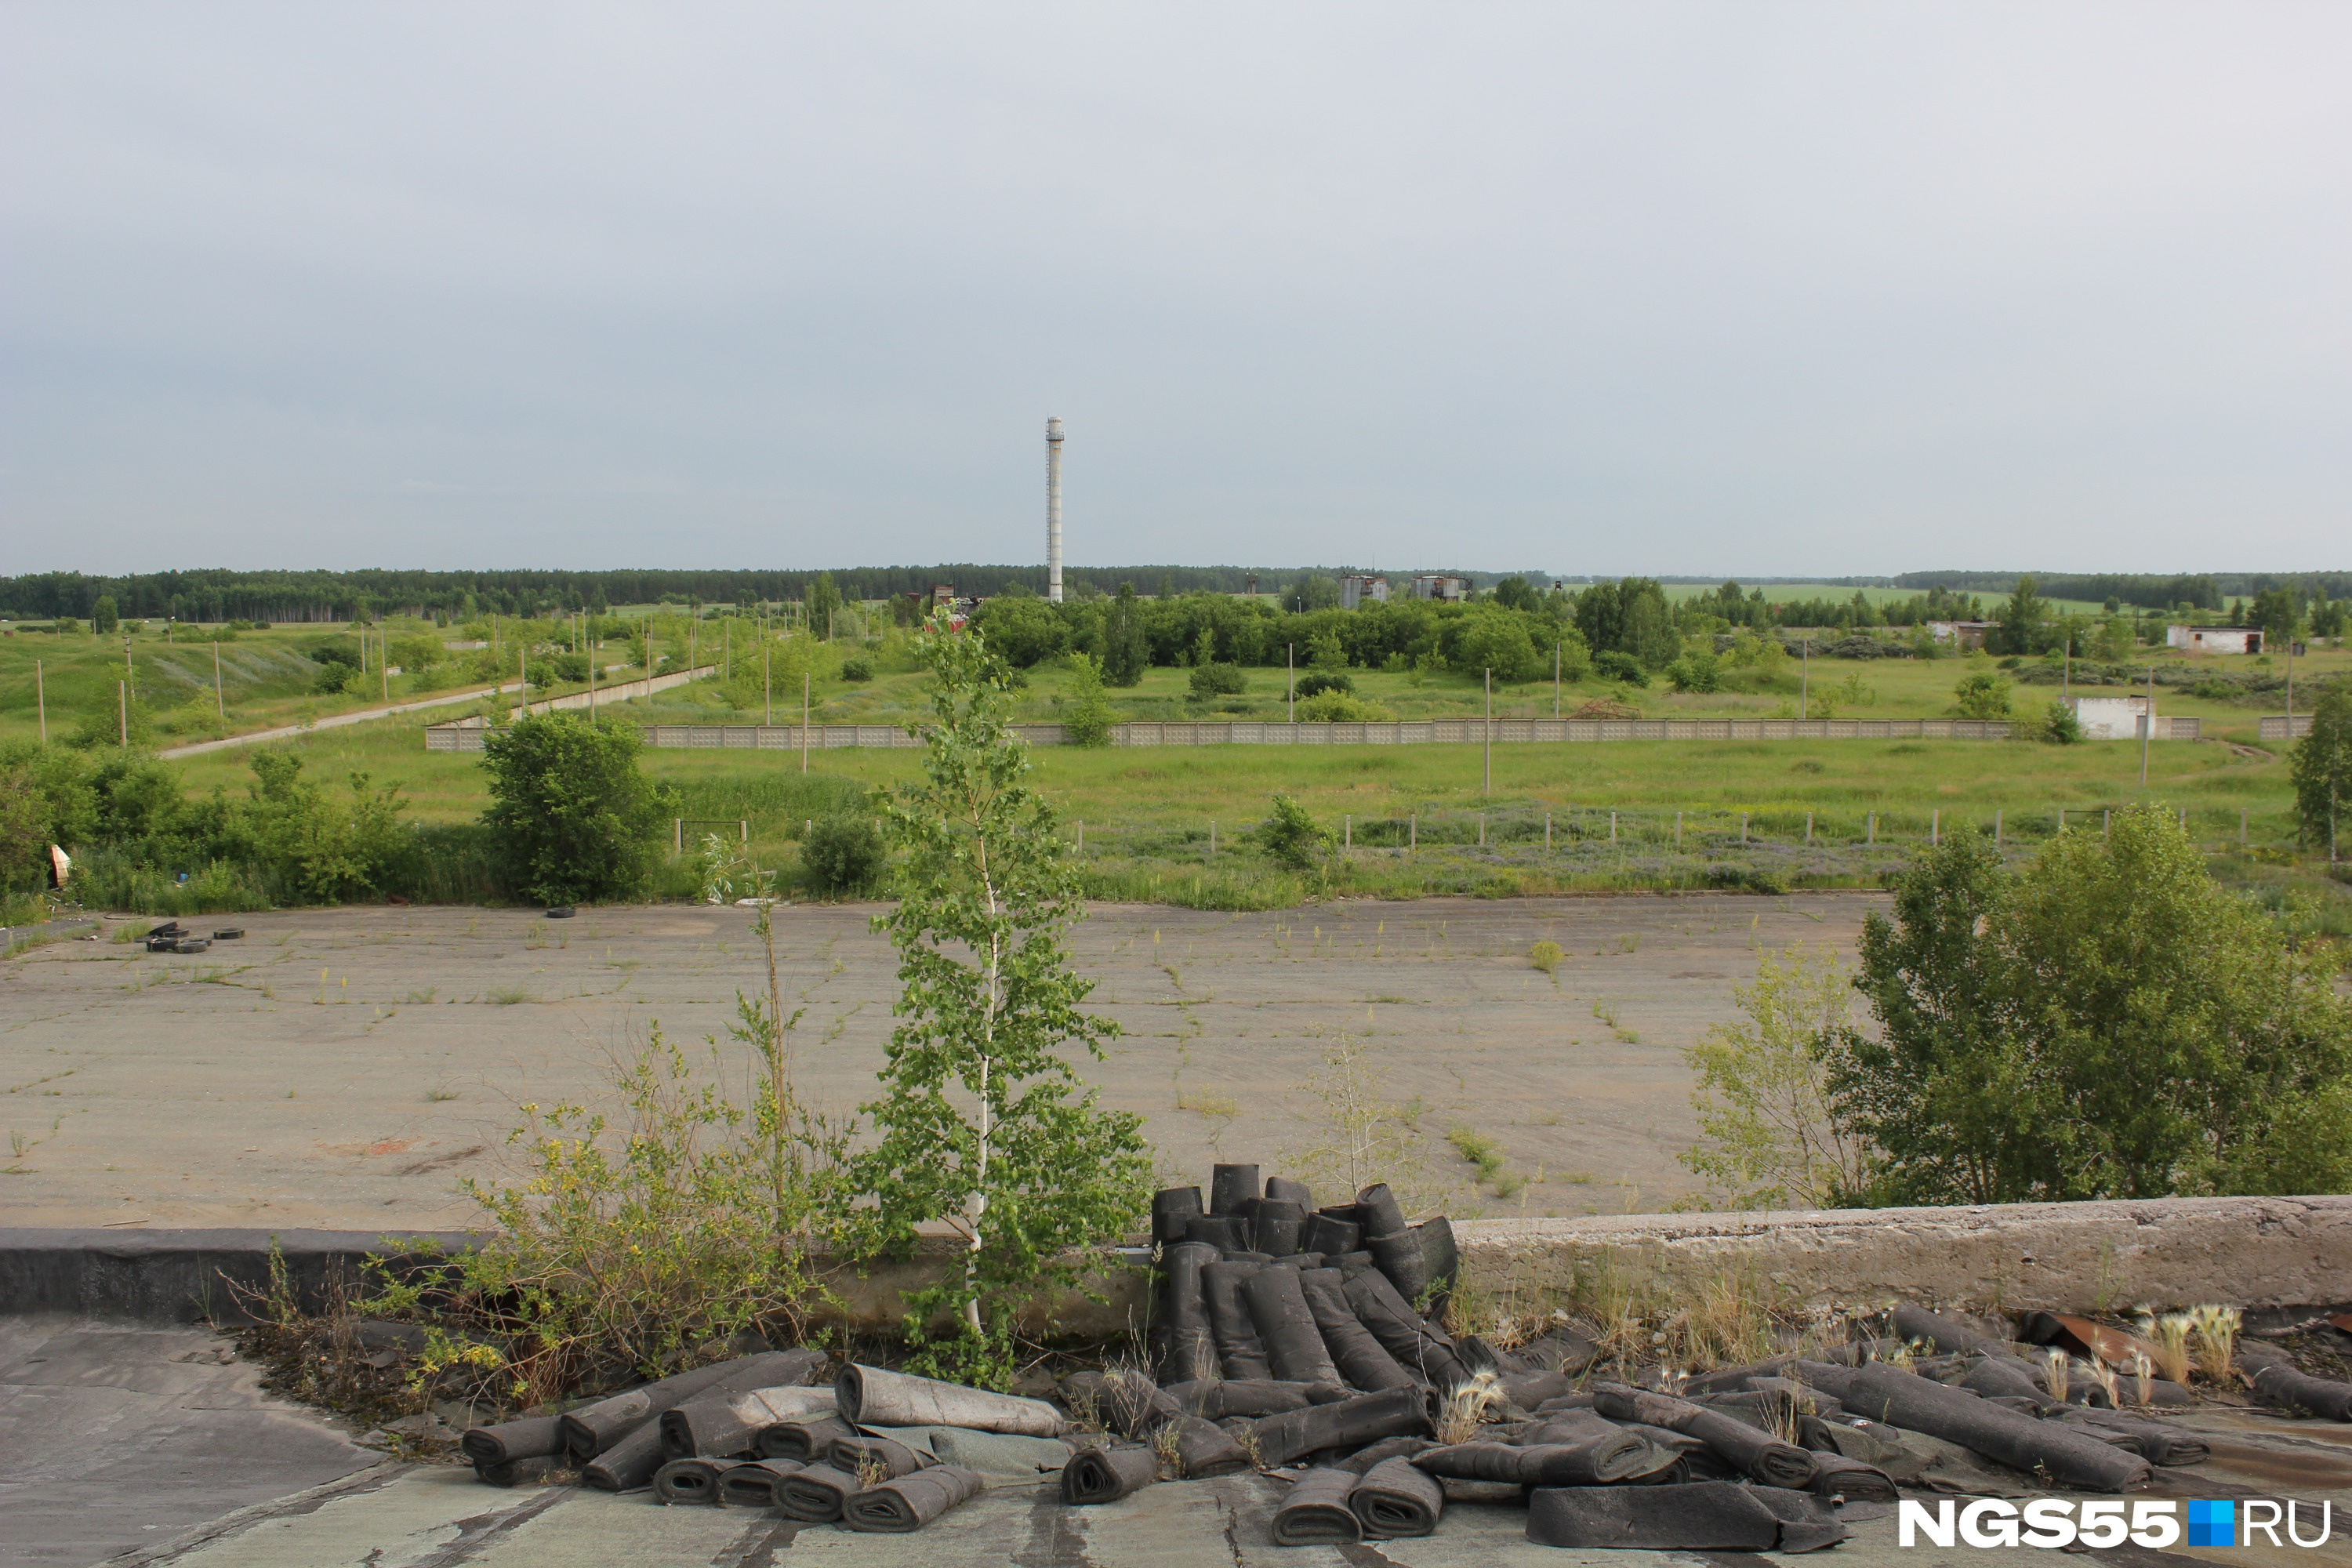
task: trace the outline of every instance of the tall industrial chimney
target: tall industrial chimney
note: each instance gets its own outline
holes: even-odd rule
[[[1062,560],[1061,460],[1064,434],[1062,421],[1057,417],[1049,417],[1046,424],[1047,460],[1046,510],[1047,531],[1047,599],[1056,604],[1063,600]]]

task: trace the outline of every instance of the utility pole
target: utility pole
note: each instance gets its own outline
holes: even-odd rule
[[[1295,668],[1295,644],[1286,645],[1286,671],[1288,714],[1288,723],[1296,725]]]
[[[1555,653],[1555,689],[1554,718],[1557,721],[1560,717],[1561,651],[1562,646],[1560,642],[1556,641]]]
[[[379,627],[377,654],[383,700],[388,705],[389,699],[388,678],[388,647]]]
[[[765,721],[768,726],[772,727],[773,721],[772,690],[772,649],[763,641],[763,689],[766,713]]]
[[[1491,796],[1492,695],[1491,685],[1491,668],[1483,670],[1485,699],[1485,712],[1482,732],[1483,768],[1482,776],[1482,795]]]
[[[801,729],[802,743],[802,772],[806,774],[809,765],[810,690],[810,672],[804,670],[803,680],[803,721]]]
[[[2062,658],[2062,705],[2069,700],[2071,689],[2071,633],[2061,625],[2063,637],[2063,651]]]
[[[2291,744],[2294,739],[2293,721],[2293,663],[2295,648],[2294,631],[2291,623],[2287,634],[2285,677],[2285,699],[2287,739]]]
[[[119,691],[119,712],[120,743],[121,749],[127,751],[127,698],[128,681],[118,682]]]
[[[37,704],[38,715],[40,742],[45,745],[47,742],[46,719],[45,681],[42,660],[36,660],[37,685]]]
[[[219,644],[216,639],[213,645],[213,652],[215,669],[216,712],[225,724],[225,697],[223,693],[222,676],[219,651]]]
[[[2147,786],[2149,751],[2156,715],[2153,698],[2153,664],[2147,668],[2147,710],[2143,716],[2141,736],[2143,742],[2139,782],[2142,791]]]
[[[1801,720],[1809,718],[1809,675],[1810,638],[1801,639]]]

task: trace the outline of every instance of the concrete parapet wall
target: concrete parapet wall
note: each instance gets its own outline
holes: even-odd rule
[[[1746,1273],[1784,1301],[1858,1306],[1900,1299],[1960,1307],[2097,1311],[2149,1304],[2312,1305],[2352,1300],[2352,1195],[2199,1198],[1874,1210],[1711,1214],[1458,1222],[1465,1283],[1486,1296],[1533,1304],[1567,1299],[1578,1284],[1612,1269],[1642,1297],[1685,1297],[1713,1276]]]

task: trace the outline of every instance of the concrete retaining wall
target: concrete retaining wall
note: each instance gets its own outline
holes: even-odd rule
[[[2352,1302],[2352,1196],[2154,1200],[2062,1205],[1457,1222],[1465,1287],[1488,1299],[1528,1308],[1559,1304],[1609,1273],[1650,1301],[1689,1299],[1711,1279],[1742,1274],[1785,1304],[1869,1306],[1901,1299],[1965,1308],[2097,1311],[2150,1305],[2303,1306]],[[256,1294],[267,1289],[274,1238],[298,1298],[314,1310],[357,1278],[359,1260],[394,1241],[463,1247],[465,1233],[384,1235],[322,1231],[0,1229],[0,1313],[58,1312],[161,1321],[246,1321],[246,1306],[229,1282]],[[1026,1314],[1033,1333],[1101,1340],[1139,1333],[1148,1315],[1147,1254],[1132,1247],[1109,1250],[1091,1284],[1103,1301],[1067,1292]],[[957,1265],[955,1243],[928,1238],[910,1261],[832,1273],[841,1320],[871,1331],[896,1326],[901,1296]]]

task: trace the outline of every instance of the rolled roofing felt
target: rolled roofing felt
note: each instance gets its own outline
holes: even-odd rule
[[[2063,1423],[2042,1421],[1996,1405],[1965,1390],[1944,1385],[1891,1366],[1873,1363],[1853,1372],[1849,1392],[1837,1394],[1851,1413],[1943,1439],[2022,1471],[2044,1470],[2053,1479],[2088,1489],[2117,1491],[2144,1487],[2151,1477],[2147,1461],[2136,1453],[2116,1448]]]
[[[682,1373],[624,1392],[567,1414],[562,1418],[568,1447],[574,1457],[584,1460],[600,1455],[608,1446],[698,1393],[804,1384],[820,1371],[827,1361],[822,1351],[794,1350],[749,1356]]]
[[[1372,1235],[1363,1242],[1379,1269],[1408,1301],[1420,1301],[1430,1282],[1421,1236],[1410,1229],[1389,1235]]]
[[[1222,1376],[1222,1361],[1212,1331],[1203,1290],[1202,1269],[1221,1258],[1215,1247],[1203,1243],[1185,1242],[1163,1250],[1160,1301],[1166,1330],[1162,1381],[1173,1383]]]
[[[1729,1415],[1678,1398],[1635,1390],[1620,1384],[1597,1384],[1593,1389],[1596,1411],[1611,1419],[1636,1421],[1697,1437],[1714,1453],[1761,1484],[1792,1489],[1809,1487],[1818,1468],[1815,1457],[1806,1450],[1781,1441]]]
[[[1591,1437],[1576,1443],[1523,1446],[1496,1442],[1473,1442],[1429,1448],[1412,1457],[1411,1463],[1427,1473],[1459,1479],[1499,1482],[1527,1486],[1609,1486],[1646,1468],[1650,1445],[1630,1432],[1610,1438]]]
[[[1900,1500],[1895,1483],[1884,1471],[1864,1461],[1832,1454],[1815,1454],[1816,1473],[1808,1489],[1817,1496],[1840,1498],[1848,1502],[1894,1503]]]
[[[891,1438],[865,1435],[836,1438],[827,1449],[824,1461],[838,1470],[862,1475],[878,1469],[883,1479],[896,1479],[914,1472],[930,1463],[929,1458]]]
[[[1150,1447],[1090,1447],[1076,1451],[1061,1472],[1060,1499],[1065,1504],[1083,1506],[1104,1504],[1120,1500],[1135,1490],[1158,1480],[1158,1457]]]
[[[670,1458],[699,1457],[730,1458],[754,1454],[759,1432],[777,1423],[833,1413],[837,1405],[834,1388],[790,1385],[739,1391],[709,1391],[681,1403],[658,1416],[664,1451]]]
[[[1143,1374],[1126,1368],[1106,1373],[1082,1372],[1070,1374],[1061,1383],[1060,1398],[1083,1425],[1090,1419],[1126,1438],[1143,1438],[1171,1416],[1182,1413],[1182,1407]]]
[[[1305,1409],[1316,1404],[1336,1403],[1349,1396],[1347,1390],[1339,1386],[1257,1379],[1171,1384],[1160,1391],[1186,1413],[1214,1421],[1238,1416],[1254,1417]]]
[[[1358,1318],[1389,1354],[1408,1372],[1444,1390],[1467,1383],[1470,1374],[1447,1338],[1423,1320],[1396,1290],[1391,1282],[1376,1271],[1366,1271],[1347,1279],[1342,1292]]]
[[[1363,1528],[1350,1506],[1350,1497],[1360,1479],[1352,1471],[1319,1468],[1309,1471],[1292,1486],[1272,1518],[1272,1531],[1276,1544],[1283,1546],[1350,1544],[1361,1540]]]
[[[782,1459],[761,1459],[733,1465],[718,1473],[717,1500],[722,1507],[771,1508],[775,1507],[775,1487],[781,1480],[804,1468],[798,1462]]]
[[[854,1363],[844,1369],[835,1384],[842,1418],[862,1426],[945,1426],[1043,1437],[1057,1436],[1069,1430],[1069,1423],[1050,1405],[1043,1401],[990,1392]]]
[[[1339,1384],[1343,1381],[1327,1349],[1316,1320],[1306,1300],[1298,1270],[1269,1266],[1259,1269],[1244,1282],[1244,1294],[1276,1377],[1288,1382]]]
[[[1242,1215],[1205,1214],[1189,1216],[1186,1223],[1185,1238],[1189,1241],[1209,1245],[1217,1248],[1221,1256],[1249,1250],[1249,1237]]]
[[[1300,1232],[1299,1248],[1303,1251],[1318,1252],[1329,1256],[1351,1252],[1360,1246],[1360,1228],[1351,1221],[1339,1219],[1321,1213],[1308,1215]]]
[[[740,1461],[690,1457],[669,1459],[659,1468],[652,1479],[656,1500],[663,1504],[715,1505],[719,1500],[719,1476]]]
[[[1191,1480],[1246,1471],[1254,1467],[1247,1451],[1232,1433],[1199,1416],[1181,1415],[1170,1422],[1164,1440],[1173,1445],[1179,1474]]]
[[[806,1419],[781,1422],[761,1429],[755,1439],[755,1450],[763,1458],[790,1459],[803,1464],[819,1461],[835,1437],[856,1435],[856,1428],[835,1415]]]
[[[1423,1394],[1414,1387],[1366,1394],[1333,1404],[1259,1418],[1252,1424],[1262,1465],[1282,1466],[1307,1455],[1331,1449],[1355,1448],[1387,1436],[1423,1434],[1429,1429]]]
[[[1500,1369],[1526,1372],[1578,1373],[1589,1364],[1597,1352],[1597,1344],[1590,1338],[1566,1327],[1556,1327],[1544,1335],[1506,1352],[1494,1352]]]
[[[1444,1489],[1436,1479],[1404,1458],[1391,1458],[1367,1470],[1348,1497],[1366,1539],[1409,1539],[1433,1534],[1445,1506]]]
[[[484,1484],[507,1487],[541,1481],[551,1471],[570,1463],[567,1455],[536,1455],[519,1458],[499,1463],[475,1462],[476,1478]]]
[[[1431,1438],[1418,1436],[1407,1435],[1382,1439],[1336,1462],[1336,1467],[1350,1470],[1360,1475],[1368,1474],[1372,1468],[1391,1458],[1410,1458],[1419,1453],[1437,1446]]]
[[[1258,1249],[1278,1258],[1301,1251],[1303,1231],[1308,1213],[1303,1205],[1267,1197],[1257,1205],[1253,1236]]]
[[[1244,1295],[1244,1285],[1264,1265],[1222,1262],[1206,1265],[1202,1271],[1204,1302],[1224,1378],[1238,1381],[1272,1379],[1273,1369]]]
[[[2032,1400],[2037,1407],[2055,1407],[2055,1402],[2051,1401],[2042,1384],[2022,1360],[2009,1355],[1990,1355],[1975,1358],[1957,1385],[1986,1397],[2020,1397]]]
[[[1540,1488],[1530,1495],[1527,1538],[1538,1544],[1571,1548],[1744,1551],[1806,1551],[1843,1540],[1846,1530],[1821,1500],[1796,1492],[1782,1495],[1811,1506],[1801,1514],[1794,1502],[1768,1501],[1760,1493],[1775,1490],[1721,1482],[1703,1482],[1644,1488]]]
[[[664,1460],[658,1428],[649,1420],[608,1447],[581,1468],[582,1480],[588,1485],[614,1492],[630,1491],[648,1485]]]
[[[567,1448],[561,1416],[527,1418],[467,1429],[460,1440],[461,1452],[477,1464],[500,1465],[529,1458],[565,1454]]]
[[[1383,1183],[1367,1186],[1359,1193],[1356,1201],[1357,1214],[1355,1217],[1366,1237],[1403,1233],[1409,1226],[1401,1205],[1388,1185]]]
[[[774,1482],[775,1507],[787,1517],[808,1522],[824,1522],[838,1520],[848,1499],[861,1489],[857,1478],[826,1464],[811,1464]]]
[[[915,1531],[950,1510],[980,1494],[985,1484],[980,1474],[959,1466],[939,1465],[856,1493],[846,1501],[839,1522],[846,1529],[865,1532],[902,1533]]]
[[[1415,1379],[1390,1355],[1360,1320],[1346,1300],[1344,1277],[1339,1270],[1328,1268],[1305,1271],[1298,1276],[1303,1296],[1331,1359],[1342,1379],[1352,1387],[1368,1392],[1413,1385]]]
[[[1265,1179],[1263,1194],[1265,1199],[1297,1205],[1302,1211],[1312,1212],[1315,1207],[1310,1190],[1307,1184],[1297,1180],[1271,1175]]]
[[[1900,1303],[1894,1309],[1891,1321],[1896,1336],[1905,1342],[1926,1341],[1942,1352],[2013,1355],[2008,1342],[1993,1337],[1972,1324],[1908,1303]]]
[[[2303,1411],[2335,1421],[2352,1421],[2352,1385],[2312,1376],[2291,1366],[2273,1366],[2256,1371],[2252,1380],[2252,1392],[2259,1401],[2274,1408]]]
[[[1413,1228],[1414,1234],[1420,1238],[1427,1283],[1443,1291],[1451,1291],[1459,1274],[1458,1243],[1448,1218],[1439,1215]]]
[[[1196,1185],[1161,1190],[1155,1194],[1152,1205],[1153,1235],[1155,1242],[1164,1246],[1183,1240],[1186,1235],[1186,1224],[1192,1216],[1204,1212],[1201,1191]]]
[[[1260,1197],[1263,1192],[1258,1165],[1253,1164],[1220,1164],[1213,1166],[1209,1213],[1220,1215],[1236,1214],[1244,1203]]]
[[[2134,1448],[2153,1464],[2163,1467],[2180,1467],[2205,1463],[2210,1457],[2210,1444],[2199,1435],[2171,1423],[2076,1407],[2068,1409],[2059,1419],[2093,1430],[2118,1433],[2129,1438]]]
[[[1566,1396],[1574,1391],[1574,1381],[1565,1373],[1551,1372],[1526,1372],[1509,1371],[1500,1374],[1500,1381],[1511,1403],[1522,1409],[1529,1409],[1551,1400]]]

